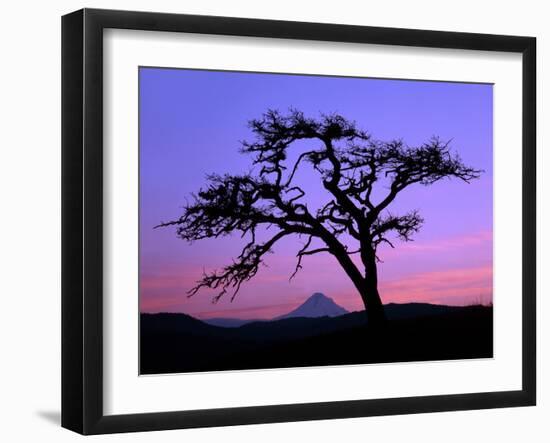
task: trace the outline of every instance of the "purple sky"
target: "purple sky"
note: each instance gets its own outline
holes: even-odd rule
[[[330,255],[322,254],[304,258],[302,271],[289,283],[288,279],[295,267],[295,255],[303,240],[289,238],[279,243],[255,278],[243,286],[232,304],[228,297],[212,305],[213,291],[203,290],[189,300],[185,294],[202,275],[202,271],[220,268],[238,254],[245,241],[238,236],[197,242],[191,245],[177,238],[173,228],[153,229],[159,222],[175,219],[181,215],[181,207],[193,192],[204,186],[206,173],[241,173],[250,169],[251,158],[238,152],[241,140],[253,140],[246,121],[258,117],[270,107],[285,112],[292,106],[313,117],[334,111],[354,121],[376,139],[387,140],[401,137],[409,146],[419,145],[435,134],[445,140],[452,139],[451,146],[469,166],[485,170],[481,178],[468,184],[458,180],[445,180],[428,187],[416,186],[402,192],[390,210],[396,214],[418,208],[425,222],[413,243],[396,242],[396,249],[382,247],[379,254],[383,261],[379,266],[380,292],[384,303],[414,301],[455,304],[492,301],[492,112],[493,94],[491,85],[453,83],[203,71],[149,68],[140,68],[140,306],[142,312],[184,312],[200,318],[217,317],[268,318],[291,311],[314,292],[322,292],[349,310],[362,309],[361,300],[345,274]],[[314,206],[325,197],[322,191],[315,191],[314,172],[305,172],[301,179],[311,183],[311,202]]]

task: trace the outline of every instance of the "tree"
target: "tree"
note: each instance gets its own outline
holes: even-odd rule
[[[203,288],[217,289],[214,303],[230,291],[232,301],[243,283],[255,276],[266,255],[278,241],[291,235],[306,239],[297,252],[297,264],[291,279],[301,269],[303,257],[326,252],[332,255],[353,283],[365,306],[369,325],[378,326],[386,323],[383,305],[378,291],[377,250],[384,243],[393,248],[395,238],[408,242],[424,222],[416,210],[402,215],[391,214],[387,209],[401,191],[414,184],[430,185],[442,179],[455,177],[467,183],[479,177],[482,171],[464,165],[458,155],[451,154],[448,144],[435,137],[418,147],[409,147],[400,140],[385,142],[375,140],[367,133],[357,128],[355,123],[337,114],[323,115],[318,119],[306,118],[302,112],[293,109],[286,115],[271,109],[259,119],[252,120],[249,125],[256,138],[254,142],[242,142],[241,153],[252,155],[253,172],[240,175],[208,175],[208,185],[193,196],[193,202],[186,205],[179,219],[159,224],[160,227],[177,226],[177,236],[188,242],[237,234],[249,238],[239,256],[218,272],[206,273],[189,292],[190,297]],[[308,207],[305,190],[296,183],[298,173],[307,163],[318,173],[320,183],[330,197],[324,206],[314,210]],[[261,227],[273,232],[267,240],[258,240],[257,233]],[[313,146],[304,150],[301,140],[309,140]],[[359,266],[352,259],[352,254],[359,254]],[[294,147],[301,150],[299,154],[290,150]],[[291,163],[288,158],[292,153],[295,157]]]

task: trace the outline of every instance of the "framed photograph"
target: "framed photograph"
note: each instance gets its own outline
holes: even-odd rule
[[[62,17],[62,155],[63,163],[62,426],[83,434],[125,432],[536,405],[535,307],[535,200],[535,38],[217,17],[84,9]]]

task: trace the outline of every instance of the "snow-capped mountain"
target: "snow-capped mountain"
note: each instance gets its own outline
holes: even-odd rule
[[[332,298],[328,297],[321,293],[313,293],[304,303],[294,310],[284,315],[274,318],[276,320],[299,317],[306,317],[311,318],[328,316],[329,317],[334,317],[349,313],[348,311],[334,302]]]

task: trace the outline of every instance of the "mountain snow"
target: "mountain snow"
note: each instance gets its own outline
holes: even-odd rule
[[[333,299],[324,295],[324,294],[317,292],[312,295],[300,306],[287,314],[277,317],[276,320],[299,317],[306,317],[311,318],[328,316],[329,317],[334,317],[349,313],[348,311],[335,303]]]

